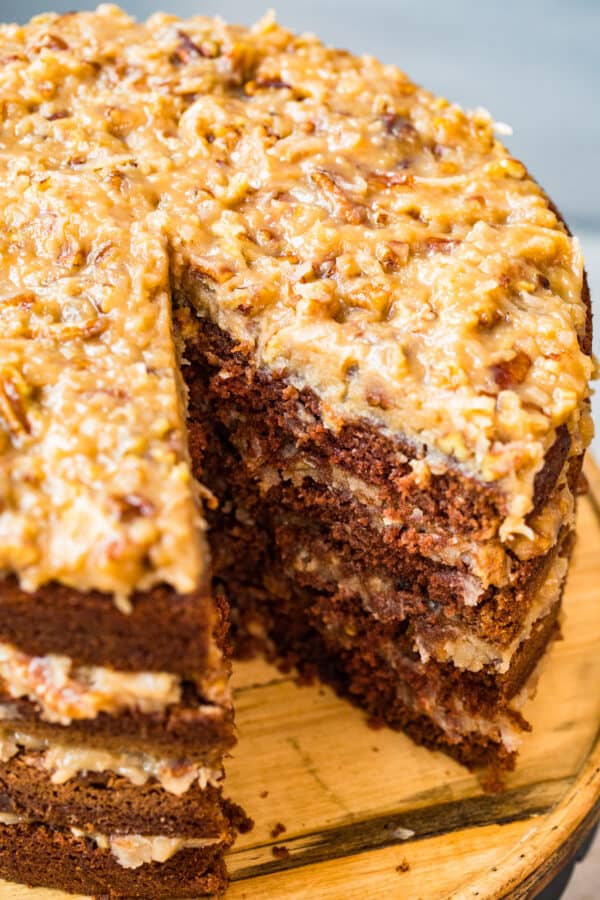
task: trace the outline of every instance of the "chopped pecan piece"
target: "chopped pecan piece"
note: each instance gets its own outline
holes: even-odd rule
[[[36,338],[53,338],[61,341],[65,341],[77,339],[87,340],[98,336],[104,332],[108,324],[106,318],[97,318],[80,323],[57,323],[39,328],[34,328],[32,336]]]
[[[531,366],[531,359],[523,351],[518,351],[512,359],[493,365],[491,369],[493,380],[500,390],[509,390],[524,381]]]
[[[191,273],[198,279],[203,281],[207,280],[218,284],[222,284],[229,280],[234,274],[231,270],[223,266],[208,260],[194,260],[191,266]]]
[[[331,205],[336,213],[349,224],[360,224],[364,217],[363,212],[359,206],[347,197],[345,193],[328,173],[318,169],[311,172],[310,178]]]
[[[502,321],[503,317],[502,313],[496,309],[490,310],[486,309],[479,312],[477,322],[478,326],[485,331],[489,331]]]
[[[21,291],[9,296],[0,298],[0,310],[4,307],[14,307],[22,309],[31,309],[37,299],[34,293],[30,291]]]
[[[4,420],[9,431],[14,438],[18,438],[30,433],[31,429],[23,404],[21,396],[16,386],[9,377],[0,378],[0,415]]]
[[[239,41],[232,46],[223,56],[224,67],[226,67],[228,74],[227,82],[229,87],[240,87],[254,77],[257,62],[255,49],[248,43],[243,41]]]
[[[383,267],[385,271],[393,271],[398,269],[408,260],[409,252],[409,247],[408,243],[401,241],[391,240],[377,245],[376,254],[377,258]]]
[[[278,78],[268,78],[262,79],[258,79],[249,81],[244,85],[244,92],[249,96],[254,96],[259,90],[276,89],[292,89],[292,85]]]
[[[116,498],[121,512],[121,520],[127,521],[137,517],[147,517],[151,516],[156,512],[155,507],[151,500],[136,493],[130,493]]]
[[[112,188],[117,191],[122,192],[127,182],[127,178],[124,172],[123,172],[118,169],[113,169],[105,174],[105,179]]]
[[[383,117],[384,126],[387,133],[396,137],[407,139],[413,139],[419,135],[411,121],[405,117],[395,113],[385,113]]]
[[[520,180],[524,179],[527,174],[527,168],[519,161],[509,157],[494,160],[485,166],[485,172],[493,177],[511,177]]]
[[[82,267],[86,260],[86,254],[83,248],[74,244],[72,241],[68,240],[61,245],[57,258],[57,262],[67,266],[72,269],[77,269]]]
[[[92,251],[88,256],[87,262],[92,265],[96,265],[111,252],[114,246],[112,242],[106,241]]]
[[[93,398],[96,394],[102,394],[120,401],[130,401],[130,396],[127,392],[120,388],[98,387],[92,390],[85,390],[80,392],[81,396]]]
[[[334,257],[327,257],[316,265],[316,271],[319,277],[329,277],[335,272],[336,266],[336,262]]]
[[[539,287],[545,290],[549,290],[551,286],[549,279],[545,275],[539,274],[537,279],[538,281]]]
[[[390,409],[392,404],[389,398],[381,388],[373,387],[366,391],[366,399],[368,404],[373,407],[379,408],[383,410]]]
[[[374,171],[367,174],[367,181],[372,188],[379,189],[381,186],[385,188],[390,187],[404,186],[412,187],[414,182],[414,178],[412,174],[406,171],[402,171],[390,173],[386,173]]]
[[[131,111],[112,105],[107,105],[103,111],[103,115],[108,124],[108,130],[111,135],[122,138],[128,134],[134,126],[134,120]]]
[[[413,244],[413,253],[416,255],[432,255],[438,253],[449,253],[461,244],[461,240],[433,236]]]
[[[206,47],[198,44],[184,31],[178,29],[177,34],[179,38],[179,42],[171,58],[172,63],[184,64],[195,58],[213,58],[218,55],[218,48],[215,46]]]
[[[59,50],[63,51],[69,49],[68,45],[60,36],[49,33],[45,34],[34,44],[32,49],[36,52],[46,49]]]

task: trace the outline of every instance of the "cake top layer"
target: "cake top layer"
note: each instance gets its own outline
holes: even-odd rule
[[[125,605],[129,592],[166,581],[183,594],[199,587],[208,575],[207,556],[186,447],[185,403],[171,327],[168,240],[156,218],[157,194],[119,138],[113,136],[107,119],[109,84],[87,94],[89,83],[102,78],[101,64],[93,63],[92,43],[100,60],[107,32],[126,26],[122,15],[107,14],[57,21],[55,33],[40,21],[23,29],[3,28],[0,37],[1,74],[0,133],[0,491],[0,568],[17,573],[25,590],[55,580],[81,590],[96,588],[113,594]]]
[[[185,441],[184,408],[170,323],[169,286],[192,273],[198,306],[261,364],[317,391],[328,426],[363,418],[426,447],[431,459],[449,459],[485,482],[497,482],[507,496],[507,533],[518,528],[531,505],[534,478],[559,426],[567,422],[578,445],[587,442],[589,427],[581,420],[592,364],[580,347],[586,328],[581,254],[540,189],[494,137],[492,121],[484,111],[469,114],[413,85],[397,68],[324,47],[313,36],[294,36],[267,18],[249,31],[203,17],[185,21],[161,14],[139,25],[114,6],[102,6],[94,13],[40,16],[26,26],[0,29],[0,169],[2,373],[0,396],[2,507],[0,514],[0,567],[17,572],[28,590],[54,578],[79,588],[95,587],[120,594],[164,580],[184,592],[201,581],[205,558]]]

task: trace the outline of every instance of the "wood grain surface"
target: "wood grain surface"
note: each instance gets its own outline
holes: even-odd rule
[[[419,748],[402,734],[367,727],[363,715],[322,686],[302,687],[260,660],[237,665],[234,679],[240,743],[228,765],[227,791],[257,821],[254,830],[240,839],[227,858],[232,880],[226,900],[350,900],[466,898],[532,898],[567,861],[600,814],[600,471],[590,462],[585,468],[592,491],[579,502],[577,546],[566,592],[562,640],[555,642],[543,662],[539,688],[524,710],[534,729],[525,737],[518,765],[502,794],[485,795],[476,777],[442,754]],[[62,892],[27,888],[0,882],[0,900],[66,900]],[[286,830],[273,837],[279,824]]]

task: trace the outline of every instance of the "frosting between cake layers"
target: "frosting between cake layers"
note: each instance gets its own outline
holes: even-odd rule
[[[263,465],[254,470],[247,453],[238,447],[244,461],[249,463],[262,491],[267,492],[283,480],[289,480],[298,487],[306,477],[321,484],[326,488],[348,493],[368,510],[371,525],[381,533],[390,528],[410,529],[412,541],[425,557],[445,565],[465,569],[465,597],[472,597],[468,605],[475,605],[478,598],[489,585],[503,586],[510,583],[513,554],[519,560],[527,560],[545,554],[554,546],[563,527],[573,528],[575,517],[575,504],[573,495],[565,481],[566,466],[553,493],[543,508],[527,519],[526,534],[515,534],[504,545],[496,534],[486,539],[473,539],[456,532],[433,527],[429,520],[422,524],[423,512],[415,505],[409,519],[394,511],[392,503],[378,488],[336,466],[322,467],[294,452],[282,466]],[[421,530],[425,538],[419,542]]]
[[[0,731],[0,762],[7,762],[23,750],[25,754],[23,758],[26,764],[40,765],[50,773],[50,779],[53,784],[63,784],[84,772],[109,772],[128,779],[134,786],[142,786],[152,778],[166,791],[178,796],[183,794],[195,783],[203,790],[207,785],[218,787],[223,774],[221,770],[197,762],[184,759],[166,759],[139,752],[127,751],[118,753],[91,747],[64,745],[18,731],[4,732]]]
[[[181,679],[174,674],[161,672],[124,672],[104,667],[88,666],[73,667],[72,662],[68,657],[52,654],[36,657],[30,656],[5,643],[0,643],[0,678],[7,693],[14,699],[25,697],[39,704],[41,719],[66,725],[75,719],[94,718],[101,712],[113,713],[126,709],[137,709],[144,713],[160,712],[169,705],[178,703],[181,696]]]
[[[105,835],[95,832],[87,832],[77,828],[70,828],[74,836],[93,840],[100,849],[109,849],[119,865],[125,868],[135,869],[145,864],[156,862],[161,863],[165,862],[182,849],[207,847],[219,843],[222,837],[208,838],[189,838],[154,835],[127,834],[123,835]]]
[[[100,850],[110,850],[118,864],[124,868],[134,869],[153,862],[164,863],[182,849],[207,847],[221,842],[224,837],[202,838],[174,837],[159,835],[123,834],[115,835],[106,835],[96,832],[89,832],[73,826],[70,830],[74,837],[92,840]],[[29,819],[25,816],[0,811],[0,825],[35,824],[34,820]]]
[[[432,643],[426,633],[421,635],[417,630],[415,636],[415,643],[422,661],[427,662],[434,654],[436,659],[452,662],[456,667],[477,673],[487,666],[492,667],[498,674],[505,674],[510,668],[511,663],[518,649],[530,636],[535,625],[551,612],[559,602],[568,569],[568,558],[558,556],[554,561],[546,578],[538,590],[525,619],[519,633],[508,646],[502,646],[483,639],[465,629],[457,628],[448,630],[452,633],[444,639]]]

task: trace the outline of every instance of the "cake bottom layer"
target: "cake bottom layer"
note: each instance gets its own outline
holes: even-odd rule
[[[248,656],[261,652],[285,669],[295,668],[307,681],[317,677],[363,709],[375,722],[406,731],[417,743],[444,750],[466,766],[488,765],[488,779],[491,785],[502,770],[512,769],[522,732],[530,729],[519,711],[520,702],[533,690],[535,679],[534,668],[558,629],[559,603],[537,623],[516,656],[510,670],[502,676],[492,672],[473,673],[433,661],[424,663],[413,649],[408,635],[398,632],[394,639],[360,608],[340,604],[326,596],[305,592],[288,584],[283,591],[229,581],[227,588],[232,605],[232,636],[238,656]]]
[[[111,850],[99,836],[82,836],[66,829],[53,829],[41,823],[16,822],[9,824],[0,824],[0,877],[10,881],[23,882],[33,886],[50,886],[70,892],[92,894],[113,900],[173,900],[219,894],[226,890],[227,878],[222,856],[224,848],[222,844],[211,844],[196,847],[184,846],[164,861],[154,861],[131,867],[122,865]],[[155,852],[165,854],[165,847],[160,845]]]
[[[231,830],[231,821],[241,817],[241,811],[222,797],[220,787],[207,784],[202,788],[197,782],[180,795],[165,790],[154,780],[144,784],[132,784],[129,779],[110,770],[98,772],[87,769],[77,773],[68,773],[70,777],[62,783],[43,767],[40,753],[21,750],[7,762],[0,762],[0,809],[31,821],[41,821],[56,828],[87,827],[91,822],[99,832],[108,833],[136,832],[160,834],[170,837],[212,838],[216,836],[228,836]]]

